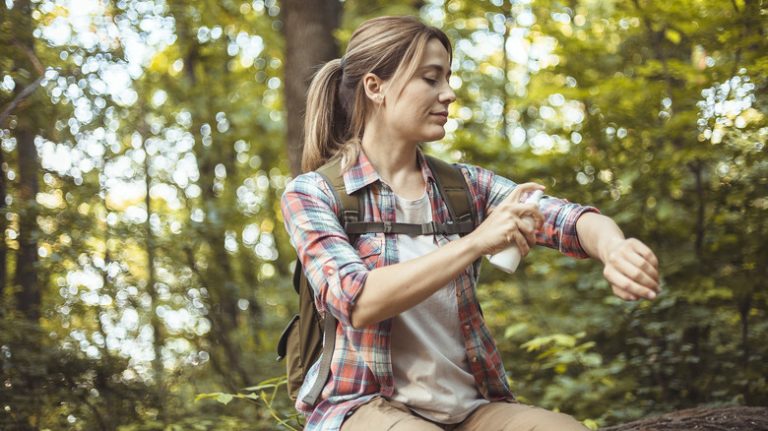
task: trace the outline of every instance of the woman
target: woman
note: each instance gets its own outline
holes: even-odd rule
[[[652,299],[659,290],[657,260],[651,250],[639,241],[625,238],[614,222],[591,208],[552,198],[542,199],[540,206],[520,202],[526,195],[544,186],[532,183],[518,184],[477,166],[461,165],[480,221],[476,229],[464,237],[439,235],[362,234],[351,243],[337,217],[337,204],[327,183],[314,171],[333,157],[343,157],[345,192],[362,194],[362,218],[368,222],[446,223],[446,206],[420,150],[420,143],[442,139],[450,105],[456,98],[449,84],[452,49],[446,34],[411,17],[381,17],[363,23],[353,34],[344,58],[328,62],[313,78],[307,103],[303,167],[306,173],[291,181],[282,198],[285,225],[315,293],[317,309],[332,314],[339,321],[330,377],[316,406],[296,402],[298,409],[308,415],[306,430],[351,430],[530,429],[579,430],[586,429],[571,417],[514,402],[497,348],[481,315],[475,292],[477,275],[472,263],[482,256],[516,245],[524,256],[535,243],[555,248],[570,256],[599,258],[605,265],[604,274],[616,295],[626,300]],[[301,391],[312,385],[315,373],[310,371]],[[520,222],[530,216],[536,225]]]

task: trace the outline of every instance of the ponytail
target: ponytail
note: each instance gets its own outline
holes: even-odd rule
[[[302,171],[307,172],[317,169],[338,153],[344,146],[346,131],[346,117],[339,99],[339,88],[342,78],[341,59],[328,61],[316,74],[310,83],[307,99],[304,130],[305,138],[302,162]]]

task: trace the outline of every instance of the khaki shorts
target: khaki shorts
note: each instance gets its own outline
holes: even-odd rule
[[[571,416],[513,402],[494,402],[481,406],[461,423],[449,425],[438,424],[425,419],[411,412],[404,404],[378,397],[356,409],[343,423],[341,431],[481,431],[549,431],[581,431],[589,430]]]

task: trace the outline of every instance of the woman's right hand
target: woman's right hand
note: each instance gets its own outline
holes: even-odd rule
[[[543,216],[539,210],[538,205],[533,203],[526,204],[521,201],[536,190],[544,190],[545,186],[530,182],[520,184],[497,206],[492,210],[486,218],[470,235],[476,241],[476,245],[480,251],[480,255],[492,255],[509,247],[513,244],[517,246],[522,256],[527,255],[531,247],[535,245],[535,233],[543,223]],[[534,222],[532,227],[529,222],[523,220],[529,216]]]

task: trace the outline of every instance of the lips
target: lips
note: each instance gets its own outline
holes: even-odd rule
[[[434,118],[436,122],[442,126],[446,124],[448,119],[448,117],[447,113],[430,113],[430,117]]]
[[[444,124],[447,122],[448,116],[448,112],[446,111],[442,111],[440,112],[436,112],[430,113],[430,116],[432,116],[436,118],[440,123]]]

